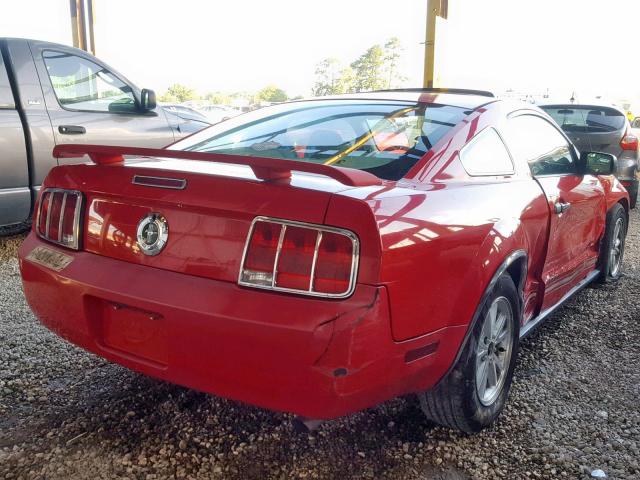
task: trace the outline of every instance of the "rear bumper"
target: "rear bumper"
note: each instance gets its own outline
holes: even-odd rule
[[[111,361],[156,378],[270,409],[290,412],[312,418],[332,418],[366,408],[402,394],[427,389],[439,380],[453,361],[466,330],[465,326],[446,328],[415,339],[399,343],[393,341],[386,288],[359,284],[352,297],[338,301],[310,298],[242,288],[234,284],[137,265],[84,252],[71,252],[45,243],[31,234],[20,248],[20,266],[27,300],[42,323],[65,339]],[[73,256],[73,262],[59,273],[24,258],[39,244]]]

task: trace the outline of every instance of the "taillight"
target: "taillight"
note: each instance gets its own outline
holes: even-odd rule
[[[357,270],[359,247],[358,239],[353,233],[342,229],[262,217],[257,217],[253,223],[248,236],[238,282],[241,285],[317,296],[341,298],[348,296],[353,292]]]
[[[45,239],[69,248],[79,249],[79,236],[80,212],[82,201],[82,197],[80,192],[60,189],[47,189],[41,194],[36,224],[36,228],[38,235]]]
[[[634,134],[627,131],[621,141],[620,145],[623,150],[629,150],[634,151],[638,150],[639,146],[639,141],[638,137]]]

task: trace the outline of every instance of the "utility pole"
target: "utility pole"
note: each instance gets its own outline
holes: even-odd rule
[[[436,23],[436,18],[440,17],[444,19],[448,19],[448,0],[427,0],[426,36],[425,41],[424,74],[423,86],[427,88],[434,88],[435,68]]]
[[[69,0],[73,42],[73,46],[89,52],[95,55],[95,42],[94,31],[95,15],[94,4],[93,0]]]

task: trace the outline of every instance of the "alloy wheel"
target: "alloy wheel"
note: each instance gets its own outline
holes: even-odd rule
[[[624,251],[624,221],[622,218],[618,218],[615,225],[613,239],[610,252],[610,277],[617,277],[621,269],[623,253]]]
[[[504,385],[511,360],[513,345],[513,309],[508,299],[504,297],[498,297],[493,301],[485,318],[476,350],[476,389],[478,397],[481,403],[486,406],[492,405],[499,396]]]

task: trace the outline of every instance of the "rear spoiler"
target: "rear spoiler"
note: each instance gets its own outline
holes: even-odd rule
[[[362,186],[381,185],[383,180],[370,173],[359,170],[291,160],[212,153],[122,146],[87,145],[83,144],[62,144],[54,147],[53,156],[57,158],[73,158],[87,155],[93,163],[100,165],[124,165],[124,156],[153,157],[203,161],[249,166],[257,178],[266,181],[280,181],[290,179],[292,171],[312,173],[330,177],[345,185],[355,187]]]

